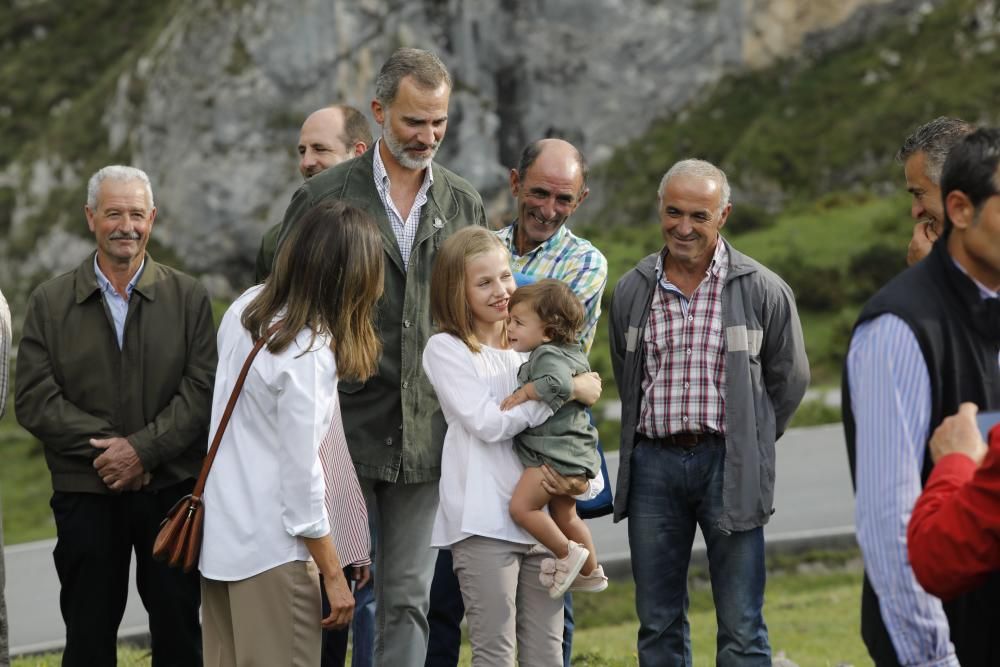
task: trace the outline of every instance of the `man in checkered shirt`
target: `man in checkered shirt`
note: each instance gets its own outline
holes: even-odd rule
[[[700,160],[683,160],[664,175],[658,193],[664,249],[644,259],[618,282],[612,300],[610,329],[613,370],[622,400],[621,451],[614,520],[627,517],[639,625],[638,654],[641,665],[691,664],[687,606],[687,571],[696,524],[701,527],[706,543],[719,630],[717,665],[771,665],[770,646],[762,612],[765,583],[763,526],[772,514],[776,443],[804,394],[810,374],[792,291],[778,276],[731,246],[719,234],[732,208],[726,176],[718,167]]]

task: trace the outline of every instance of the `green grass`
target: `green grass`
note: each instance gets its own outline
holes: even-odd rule
[[[149,649],[123,644],[118,647],[117,661],[118,667],[149,667],[151,663],[151,654]],[[27,657],[12,658],[10,667],[60,667],[61,661],[61,653],[48,653],[46,654]]]
[[[769,630],[772,648],[803,667],[846,664],[871,665],[859,635],[859,604],[861,577],[856,550],[780,557],[772,559],[765,602],[765,617]],[[636,665],[635,646],[638,624],[634,609],[634,585],[630,582],[612,581],[608,590],[600,594],[578,594],[574,599],[577,628],[574,638],[574,664],[578,667],[612,667]],[[716,625],[710,587],[703,572],[692,569],[689,616],[695,664],[710,664],[714,661]],[[150,665],[148,650],[124,645],[119,648],[119,664],[137,666]],[[13,667],[55,667],[59,663],[57,654],[13,660]],[[462,647],[460,665],[471,665],[471,652],[467,640]]]
[[[55,537],[55,526],[48,503],[52,493],[49,473],[44,461],[41,444],[31,437],[15,422],[13,414],[13,395],[9,400],[7,413],[0,422],[0,449],[2,461],[0,468],[0,495],[2,501],[4,545]]]

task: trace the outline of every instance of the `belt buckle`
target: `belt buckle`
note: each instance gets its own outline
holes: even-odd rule
[[[666,438],[669,443],[686,449],[692,449],[702,442],[704,438],[703,434],[695,433],[679,433],[675,434],[672,434]]]

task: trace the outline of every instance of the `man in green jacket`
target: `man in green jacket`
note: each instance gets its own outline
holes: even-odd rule
[[[126,606],[131,550],[136,550],[137,586],[148,613],[154,664],[201,665],[198,573],[187,574],[152,560],[152,545],[161,520],[176,501],[191,491],[205,453],[216,359],[215,333],[208,294],[195,279],[154,261],[144,252],[156,215],[148,176],[134,167],[110,166],[99,170],[89,181],[85,212],[89,227],[96,237],[97,249],[74,270],[41,284],[29,298],[17,360],[15,402],[17,421],[42,442],[54,489],[51,502],[58,537],[53,557],[61,584],[60,605],[67,632],[62,665],[115,666],[117,630]]]
[[[380,302],[378,328],[384,344],[378,373],[365,383],[340,382],[342,411],[349,448],[374,521],[376,538],[376,664],[404,667],[424,665],[428,631],[426,613],[436,553],[428,546],[438,499],[438,486],[445,422],[420,362],[423,348],[432,331],[429,309],[430,276],[437,249],[448,236],[468,225],[486,225],[485,213],[480,196],[469,183],[432,161],[447,130],[451,77],[442,62],[433,53],[406,48],[395,51],[380,70],[371,109],[383,135],[367,153],[309,178],[295,194],[282,222],[281,241],[304,212],[321,201],[340,198],[371,213],[380,226],[385,250],[384,294]]]

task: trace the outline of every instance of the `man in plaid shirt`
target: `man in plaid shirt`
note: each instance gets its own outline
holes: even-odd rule
[[[583,156],[573,145],[563,140],[551,138],[535,141],[524,148],[517,168],[510,171],[511,192],[517,201],[517,217],[511,224],[497,233],[511,252],[513,270],[536,279],[551,278],[564,281],[585,305],[586,317],[580,339],[585,351],[590,351],[601,310],[600,302],[607,280],[607,261],[601,252],[588,241],[573,234],[564,224],[590,193],[586,183],[587,165]]]
[[[774,446],[804,394],[810,374],[792,291],[775,274],[729,245],[719,234],[731,210],[728,181],[720,169],[699,159],[676,163],[660,182],[658,207],[665,244],[663,250],[644,259],[617,283],[611,306],[611,349],[614,372],[623,403],[619,476],[615,501],[615,521],[629,516],[629,538],[639,620],[638,653],[641,665],[691,664],[686,579],[695,527],[700,526],[706,542],[719,630],[716,665],[771,665],[770,645],[762,613],[765,579],[763,526],[773,511]]]

